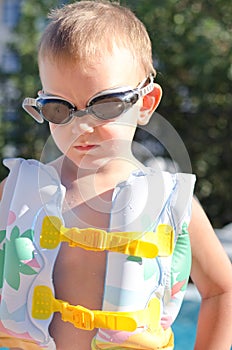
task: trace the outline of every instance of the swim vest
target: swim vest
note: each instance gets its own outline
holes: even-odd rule
[[[191,212],[191,205],[195,176],[188,174],[171,174],[150,169],[133,172],[128,180],[117,185],[113,193],[109,232],[94,229],[90,230],[66,229],[62,214],[62,207],[65,196],[65,188],[61,184],[58,174],[54,168],[36,161],[17,158],[5,160],[4,164],[11,170],[5,184],[2,201],[0,205],[0,346],[8,346],[1,342],[2,334],[34,342],[44,349],[55,350],[57,346],[47,331],[54,312],[61,312],[64,321],[71,321],[77,327],[85,329],[99,328],[92,344],[92,349],[173,349],[173,335],[171,327],[179,311],[187,285],[191,267],[191,248],[187,229]],[[53,269],[62,239],[68,241],[73,248],[77,246],[93,250],[107,249],[107,262],[102,310],[89,310],[80,306],[76,307],[55,299],[52,279]],[[134,238],[128,239],[130,232]],[[43,239],[43,233],[48,235]],[[50,236],[53,226],[54,230]]]

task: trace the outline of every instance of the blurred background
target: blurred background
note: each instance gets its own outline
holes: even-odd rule
[[[163,98],[158,111],[177,131],[184,143],[190,157],[193,171],[197,176],[196,193],[215,228],[221,228],[230,223],[232,215],[231,185],[232,163],[231,159],[232,147],[232,125],[231,121],[232,111],[232,2],[225,0],[122,0],[121,3],[130,7],[145,24],[149,32],[153,45],[154,64],[157,70],[157,82],[161,84],[164,92]],[[51,7],[56,7],[67,1],[49,0],[0,0],[0,158],[11,157],[40,158],[44,143],[48,136],[47,124],[38,125],[21,109],[22,99],[27,96],[35,97],[40,86],[37,65],[37,45],[40,34],[47,22],[46,16]],[[146,162],[149,153],[164,158],[169,156],[160,142],[151,135],[139,130],[135,139],[142,143],[145,149],[149,149],[148,154],[141,155]],[[7,175],[6,168],[0,166],[0,180]]]

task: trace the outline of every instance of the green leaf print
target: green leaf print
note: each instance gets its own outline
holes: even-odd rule
[[[6,230],[0,230],[0,242],[1,244],[4,240],[6,236]]]
[[[13,289],[18,290],[20,285],[20,273],[26,275],[32,275],[38,273],[28,265],[24,264],[22,260],[29,260],[33,258],[33,250],[34,250],[32,242],[32,238],[33,234],[32,230],[26,230],[20,237],[20,230],[16,225],[11,232],[10,240],[6,239],[5,254],[5,260],[4,277],[7,282]]]
[[[189,236],[188,231],[188,227],[186,223],[184,223],[182,227],[182,231],[179,235],[177,239],[174,251],[172,260],[171,277],[171,282],[172,288],[175,284],[179,283],[182,291],[186,289],[191,268],[191,248]]]
[[[32,268],[29,266],[25,264],[21,263],[21,265],[19,265],[19,272],[25,275],[31,275],[36,274],[36,271]]]
[[[29,229],[25,231],[20,237],[29,238],[32,242],[33,240],[33,230],[31,229]]]

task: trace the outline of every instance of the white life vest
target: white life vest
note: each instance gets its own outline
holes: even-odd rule
[[[109,231],[139,231],[142,237],[147,231],[155,231],[160,224],[166,224],[173,227],[175,247],[171,256],[150,258],[108,251],[107,256],[107,263],[102,311],[111,313],[118,312],[124,314],[147,309],[152,300],[159,300],[161,308],[160,327],[154,329],[146,324],[140,325],[133,331],[99,328],[96,336],[93,340],[92,349],[112,349],[118,347],[136,349],[153,349],[160,348],[171,349],[171,326],[179,311],[187,285],[191,266],[191,250],[187,228],[191,212],[191,203],[195,177],[189,174],[172,174],[147,169],[146,173],[140,171],[132,173],[128,180],[116,186],[113,195]],[[1,299],[0,310],[0,331],[15,337],[36,341],[43,349],[55,350],[56,346],[48,331],[52,316],[42,319],[32,317],[32,304],[35,287],[44,286],[54,292],[52,280],[53,269],[59,249],[59,245],[53,249],[40,248],[41,227],[45,216],[56,216],[64,224],[62,216],[62,206],[65,195],[65,188],[61,185],[59,177],[54,168],[33,160],[11,159],[4,162],[11,170],[5,185],[0,208],[0,292]]]

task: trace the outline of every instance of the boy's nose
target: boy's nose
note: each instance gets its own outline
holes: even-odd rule
[[[80,130],[86,132],[91,133],[95,130],[94,129],[93,125],[90,125],[90,123],[80,123],[79,126]]]
[[[90,120],[82,122],[79,118],[75,118],[77,119],[73,121],[72,130],[73,134],[81,133],[93,133],[94,131],[94,126],[95,128],[94,122],[90,121]]]

